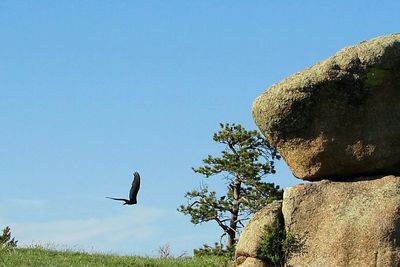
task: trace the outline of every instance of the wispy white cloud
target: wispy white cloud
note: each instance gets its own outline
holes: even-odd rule
[[[165,211],[153,208],[140,206],[136,206],[133,213],[131,209],[110,217],[81,219],[63,220],[41,223],[34,222],[20,223],[9,223],[13,234],[22,246],[37,244],[51,244],[69,247],[83,246],[82,249],[89,247],[99,250],[108,250],[113,247],[124,244],[128,244],[132,242],[138,243],[153,239],[160,231],[158,222],[167,215]]]

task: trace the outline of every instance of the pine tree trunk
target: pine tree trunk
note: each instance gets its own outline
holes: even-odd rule
[[[233,205],[231,213],[230,225],[229,226],[230,228],[227,233],[228,237],[227,243],[227,247],[231,247],[231,246],[235,245],[236,232],[237,228],[239,209],[239,204],[240,192],[241,182],[237,179],[235,179],[233,186]]]

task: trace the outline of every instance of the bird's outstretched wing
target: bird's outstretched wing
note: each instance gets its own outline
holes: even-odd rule
[[[132,183],[132,188],[131,186],[129,197],[131,202],[137,203],[137,195],[140,188],[140,176],[138,172],[136,172],[132,175],[134,175],[134,179]]]
[[[126,202],[130,200],[127,199],[119,198],[107,197],[106,198],[120,201],[125,201]]]

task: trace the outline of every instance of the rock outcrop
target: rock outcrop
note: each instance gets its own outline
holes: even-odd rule
[[[269,265],[258,258],[258,252],[264,231],[265,227],[268,225],[273,225],[282,215],[282,201],[275,201],[268,205],[254,215],[246,226],[242,233],[240,238],[236,246],[235,257],[236,265],[242,267],[253,266],[268,267],[272,267],[272,265]]]
[[[295,255],[287,261],[288,266],[303,267],[338,266],[400,266],[400,177],[392,176],[384,177],[369,177],[362,180],[350,182],[334,182],[326,180],[312,183],[296,185],[285,190],[282,210],[287,232],[303,237],[305,241],[304,254]]]
[[[387,174],[400,174],[400,90],[400,34],[393,34],[345,48],[332,57],[308,69],[298,73],[273,86],[255,100],[253,107],[253,115],[256,123],[268,140],[281,154],[296,177],[312,181],[325,179],[338,180],[351,177]]]
[[[257,98],[253,106],[253,115],[257,125],[269,141],[281,154],[296,177],[312,182],[285,188],[281,209],[277,204],[268,206],[253,217],[245,228],[237,244],[236,263],[242,266],[268,266],[256,257],[266,225],[270,225],[281,213],[288,236],[300,238],[301,249],[294,253],[285,254],[286,266],[299,267],[367,267],[400,266],[400,33],[377,38],[342,50],[332,57],[273,86]]]

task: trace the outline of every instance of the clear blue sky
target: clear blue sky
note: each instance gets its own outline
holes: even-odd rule
[[[175,255],[219,240],[220,230],[212,224],[192,225],[187,217],[177,212],[176,208],[185,202],[184,193],[199,186],[202,177],[192,172],[191,167],[198,166],[207,154],[216,154],[223,148],[213,142],[211,137],[220,122],[240,123],[250,130],[256,128],[251,116],[251,106],[254,99],[268,87],[286,77],[332,55],[341,48],[381,35],[397,32],[400,28],[400,1],[122,1],[4,1],[0,1],[0,183],[0,228],[9,225],[20,245],[47,244],[58,247],[141,255],[157,255],[157,247],[169,243]],[[134,169],[142,174],[142,185],[137,206],[123,206],[118,202],[107,200],[105,196],[125,197],[128,193]],[[281,162],[275,175],[268,178],[284,187],[302,182],[292,177],[285,164]],[[215,183],[215,189],[224,190],[224,183]]]

